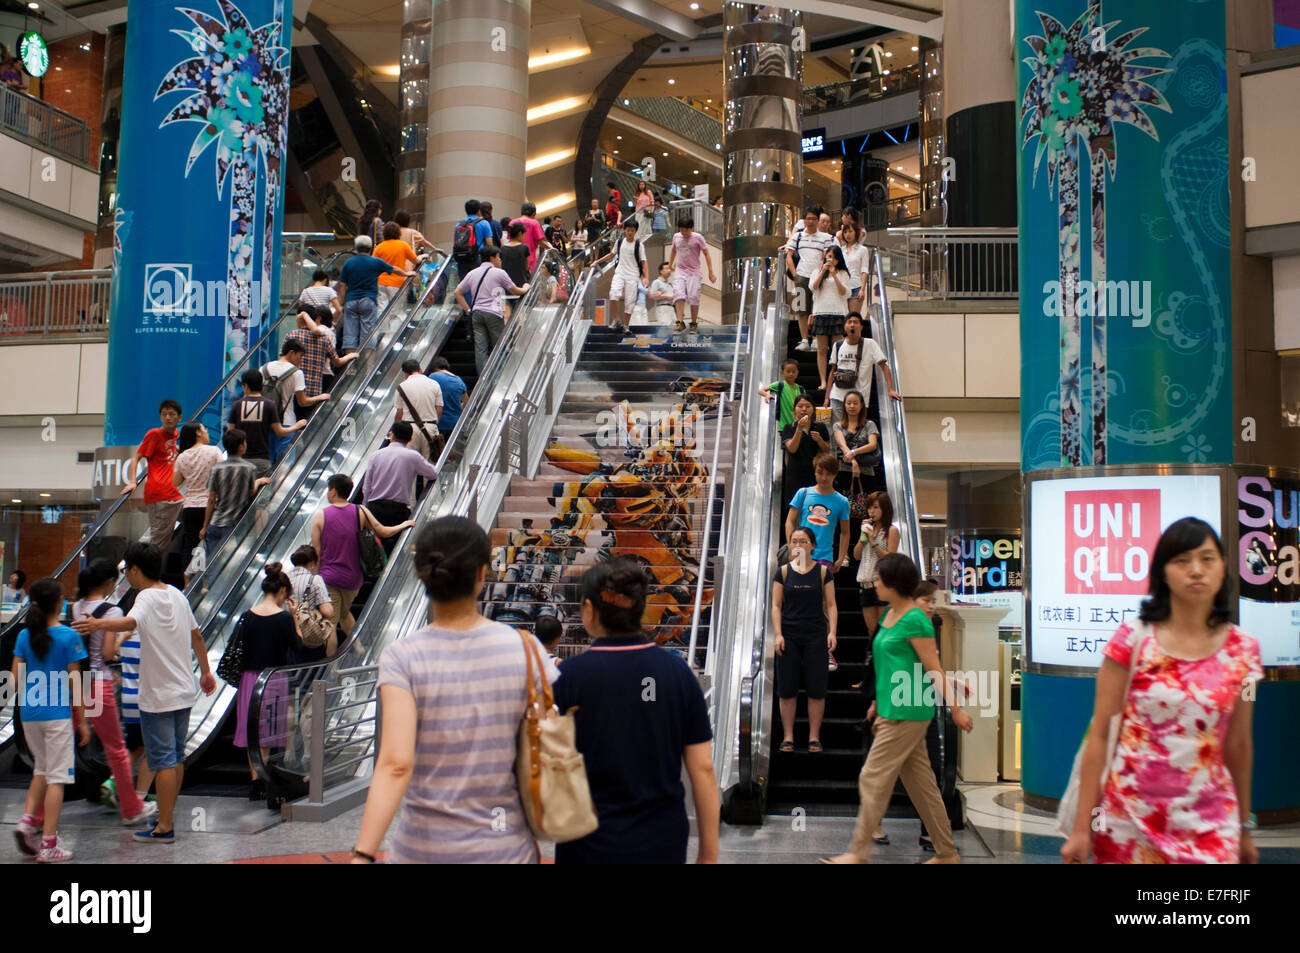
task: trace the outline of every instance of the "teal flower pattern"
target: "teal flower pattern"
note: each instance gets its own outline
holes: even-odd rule
[[[1195,463],[1207,462],[1211,458],[1212,447],[1205,434],[1198,433],[1188,434],[1187,440],[1181,447],[1181,451],[1186,454],[1189,461]]]

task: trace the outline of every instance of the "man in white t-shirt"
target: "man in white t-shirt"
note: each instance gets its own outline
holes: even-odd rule
[[[155,772],[159,819],[153,828],[134,833],[136,843],[174,844],[173,813],[181,785],[191,709],[195,700],[194,667],[200,668],[199,688],[208,696],[217,690],[203,637],[184,594],[160,581],[163,555],[155,546],[137,542],[127,548],[124,558],[126,580],[138,594],[128,615],[120,619],[85,619],[72,626],[84,635],[95,629],[118,634],[117,645],[127,640],[127,633],[139,631],[138,700],[142,732],[149,769]]]
[[[873,373],[875,367],[879,366],[884,376],[890,397],[896,400],[902,400],[902,396],[894,387],[892,375],[885,355],[880,347],[873,339],[862,337],[863,325],[861,315],[857,312],[850,312],[846,317],[844,326],[845,337],[835,344],[830,354],[831,372],[831,385],[828,390],[827,403],[832,413],[832,427],[842,418],[844,399],[850,390],[858,390],[865,396],[865,402],[868,408],[874,398]],[[842,387],[833,380],[840,372],[857,374],[856,384],[851,387]]]
[[[698,325],[702,280],[700,258],[701,252],[708,267],[709,281],[716,283],[716,278],[704,235],[694,232],[694,220],[686,216],[678,222],[679,231],[673,238],[669,265],[677,265],[674,277],[674,304],[676,311],[676,330],[681,331],[685,327],[683,322],[685,307],[689,303],[691,310],[690,331],[698,331]]]
[[[328,391],[313,397],[307,397],[306,382],[301,366],[306,351],[300,340],[290,337],[282,344],[280,360],[268,362],[261,370],[265,383],[265,395],[277,403],[283,428],[292,428],[297,422],[296,407],[306,408],[329,400]],[[271,461],[273,468],[292,439],[292,433],[284,436],[272,434]]]
[[[405,379],[398,385],[395,397],[395,421],[408,420],[413,428],[413,435],[408,446],[429,460],[433,446],[440,446],[438,422],[442,414],[444,405],[441,387],[437,382],[423,373],[419,362],[409,358],[401,364]],[[432,446],[427,438],[434,438]]]
[[[786,246],[787,268],[787,277],[793,279],[793,287],[791,308],[797,318],[802,339],[795,349],[801,351],[815,350],[809,338],[809,316],[812,304],[811,280],[823,263],[825,250],[833,241],[832,236],[819,230],[820,207],[812,206],[805,211],[802,230],[796,229]]]
[[[610,310],[607,326],[623,335],[629,330],[623,322],[624,311],[630,315],[636,306],[640,287],[648,289],[648,263],[642,243],[635,238],[638,224],[633,218],[624,224],[624,237],[618,240],[611,251],[596,263],[601,264],[613,258],[617,260],[607,303]]]

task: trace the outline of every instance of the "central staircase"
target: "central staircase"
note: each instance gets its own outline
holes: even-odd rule
[[[644,630],[657,641],[685,654],[702,571],[702,607],[698,646],[705,646],[714,584],[707,563],[702,570],[699,556],[710,536],[709,554],[714,554],[733,457],[731,423],[724,404],[730,381],[737,328],[705,328],[696,334],[659,326],[634,326],[626,336],[597,325],[589,332],[535,478],[514,477],[491,534],[494,559],[485,614],[499,621],[528,628],[542,615],[556,616],[566,625],[560,655],[578,653],[589,640],[580,618],[580,576],[594,564],[625,555],[642,564],[649,584]],[[707,510],[719,410],[724,413],[715,496],[711,515]]]

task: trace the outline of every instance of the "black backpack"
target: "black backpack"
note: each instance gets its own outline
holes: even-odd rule
[[[291,366],[290,370],[278,376],[271,375],[267,369],[269,363],[261,368],[262,376],[266,382],[263,393],[270,397],[278,409],[277,422],[283,419],[287,404],[279,387],[294,374],[299,368]],[[290,393],[288,400],[292,401],[295,397]]]

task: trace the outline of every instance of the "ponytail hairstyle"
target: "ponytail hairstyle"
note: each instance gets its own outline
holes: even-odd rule
[[[628,635],[640,632],[646,603],[647,586],[645,574],[638,563],[628,557],[620,557],[594,567],[586,572],[582,579],[581,590],[581,602],[590,602],[601,626],[611,634]]]
[[[262,593],[274,595],[283,590],[288,590],[290,595],[292,594],[292,582],[283,571],[281,563],[277,561],[266,564],[264,571],[264,578],[261,584]]]
[[[116,581],[119,575],[117,567],[111,560],[102,557],[91,560],[85,569],[81,570],[78,576],[77,599],[87,599],[91,592],[105,582],[111,580]]]
[[[195,420],[184,424],[180,429],[177,444],[177,451],[178,455],[198,444],[198,435],[201,424]]]
[[[43,578],[34,582],[29,591],[30,604],[26,619],[26,625],[32,649],[38,659],[44,659],[52,643],[52,637],[49,632],[48,617],[59,610],[64,598],[64,588],[58,580],[51,578]]]
[[[427,595],[436,602],[448,602],[475,596],[479,570],[490,563],[491,549],[487,534],[477,523],[464,517],[448,516],[433,520],[421,530],[416,540],[414,561],[417,575],[424,586]]]

